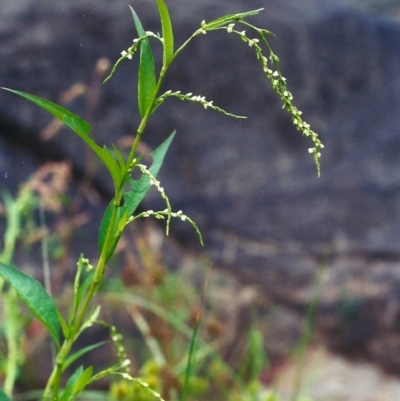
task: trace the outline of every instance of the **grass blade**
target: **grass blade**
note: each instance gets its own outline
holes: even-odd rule
[[[140,61],[139,66],[138,89],[138,100],[140,115],[143,118],[153,99],[155,99],[156,82],[154,61],[149,41],[150,40],[146,39],[140,43]],[[136,29],[139,37],[145,36],[145,32],[138,16],[132,7],[130,6]]]
[[[36,318],[46,327],[58,346],[60,346],[59,337],[60,329],[60,325],[58,317],[57,309],[52,298],[48,294],[40,283],[35,279],[15,268],[0,262],[0,274],[16,291],[18,295]]]
[[[203,286],[199,305],[197,313],[196,313],[194,326],[190,342],[186,369],[185,374],[184,383],[181,395],[179,401],[186,401],[189,394],[189,383],[193,370],[193,366],[195,361],[196,353],[196,348],[201,321],[202,315],[204,308],[204,303],[206,292],[207,285],[208,281],[211,271],[211,265],[209,265]]]
[[[172,26],[170,17],[167,6],[163,0],[156,0],[161,20],[162,26],[162,31],[164,40],[163,63],[164,68],[168,67],[173,58],[174,52],[174,40]]]

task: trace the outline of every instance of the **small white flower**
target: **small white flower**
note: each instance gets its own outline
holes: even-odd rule
[[[227,32],[230,33],[232,32],[235,25],[236,24],[233,23],[229,24],[227,28]]]
[[[248,40],[250,41],[248,43],[250,47],[251,47],[258,43],[259,41],[259,40],[255,38],[255,39]]]
[[[124,49],[121,53],[122,56],[125,57],[129,54],[127,53]]]
[[[310,154],[314,152],[314,148],[309,148],[308,151]]]

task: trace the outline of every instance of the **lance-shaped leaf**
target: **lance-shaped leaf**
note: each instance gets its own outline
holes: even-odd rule
[[[262,8],[242,13],[232,14],[226,15],[215,20],[209,22],[205,24],[207,30],[217,29],[218,28],[227,24],[240,20],[249,16],[256,15],[264,9]]]
[[[171,20],[169,14],[168,9],[164,1],[165,0],[156,0],[161,20],[163,37],[164,41],[163,46],[164,46],[163,53],[163,67],[167,68],[173,58],[174,52],[174,40],[172,27]]]
[[[139,180],[129,179],[127,183],[131,186],[130,190],[124,193],[124,206],[119,207],[116,222],[113,228],[113,232],[115,239],[111,251],[108,255],[108,258],[111,257],[120,237],[115,235],[121,230],[119,226],[120,221],[125,220],[132,215],[151,188],[149,176],[143,175]],[[151,153],[151,157],[153,158],[153,162],[149,170],[154,177],[156,177],[162,165],[168,149],[174,137],[176,132],[174,131],[160,146]],[[104,243],[111,220],[113,202],[111,202],[105,212],[100,226],[99,235],[99,245],[100,251],[103,247]]]
[[[91,351],[107,343],[109,341],[104,341],[91,345],[87,346],[81,349],[80,349],[73,354],[69,356],[63,365],[63,369],[62,370],[63,372],[73,363],[78,359],[86,354]]]
[[[6,88],[2,88],[25,98],[47,111],[57,118],[74,131],[97,155],[103,162],[109,171],[117,188],[121,182],[123,174],[118,164],[114,159],[106,147],[103,148],[96,144],[94,140],[88,136],[91,129],[90,124],[64,108],[54,103],[39,97],[27,93]]]
[[[128,210],[128,214],[132,215],[133,213],[147,194],[151,187],[150,180],[148,176],[143,175],[140,180],[136,181],[133,180],[132,187],[131,191],[124,196],[125,200],[124,207]],[[175,135],[176,131],[174,131],[160,146],[151,153],[151,155],[153,162],[149,170],[151,174],[155,177],[157,176],[163,163],[165,156],[172,141]]]
[[[143,119],[150,104],[155,97],[156,83],[155,70],[154,61],[149,41],[150,40],[146,39],[141,41],[140,46],[140,57],[138,81],[138,101],[140,114]],[[130,7],[137,32],[139,37],[142,37],[146,35],[138,16],[132,7]]]
[[[16,291],[18,295],[36,318],[46,327],[58,346],[60,345],[59,340],[60,326],[57,309],[52,298],[48,294],[40,283],[35,279],[13,267],[0,262],[0,274]]]
[[[80,366],[68,380],[66,385],[64,391],[58,401],[70,401],[74,400],[79,393],[87,386],[92,376],[93,372],[93,368],[94,367],[90,366],[84,370],[82,365]]]

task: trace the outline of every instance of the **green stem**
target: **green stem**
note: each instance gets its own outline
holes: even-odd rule
[[[102,281],[104,274],[107,260],[107,256],[113,240],[113,228],[117,219],[118,206],[122,196],[122,189],[120,189],[116,195],[113,205],[114,205],[111,218],[106,237],[96,269],[96,273],[82,305],[73,321],[73,325],[68,337],[64,342],[56,358],[56,363],[52,373],[47,384],[43,397],[44,401],[50,399],[50,394],[52,390],[52,399],[57,401],[64,363],[70,352],[73,345],[77,338],[78,333],[81,327],[87,311],[93,298],[97,291]]]
[[[158,81],[151,100],[145,114],[142,119],[137,131],[131,150],[126,163],[126,174],[129,174],[130,168],[133,161],[137,152],[137,148],[143,133],[147,125],[149,118],[153,111],[156,100],[167,70],[168,69],[168,65],[162,67]]]
[[[72,328],[68,337],[64,342],[56,358],[56,363],[48,382],[43,397],[44,400],[49,400],[52,392],[52,401],[57,400],[65,361],[68,356],[77,337],[91,302],[97,291],[103,279],[106,266],[109,256],[109,251],[114,240],[114,229],[118,214],[118,210],[123,194],[125,180],[123,180],[114,197],[112,214],[104,243],[97,266],[95,275],[83,302],[76,316],[73,320]],[[139,143],[143,133],[147,125],[149,118],[152,113],[158,94],[169,65],[164,65],[161,70],[159,78],[150,103],[145,113],[137,130],[137,133],[125,165],[125,178],[129,177],[131,172],[131,167],[136,154]]]
[[[6,376],[4,382],[4,390],[7,395],[12,396],[15,382],[17,377],[18,355],[18,341],[20,328],[19,321],[21,318],[17,305],[17,295],[15,289],[10,289],[6,295],[5,310],[5,321],[7,322],[5,330],[5,334],[7,343],[7,351]]]

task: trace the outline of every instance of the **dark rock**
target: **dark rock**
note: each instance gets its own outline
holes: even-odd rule
[[[325,143],[322,161],[322,177],[318,180],[313,162],[307,150],[311,143],[295,131],[279,100],[272,91],[250,49],[235,37],[216,33],[199,37],[173,67],[164,88],[203,95],[228,111],[248,116],[247,120],[234,120],[194,105],[170,100],[156,113],[143,140],[154,148],[176,127],[178,133],[160,177],[175,210],[181,209],[195,220],[205,235],[205,251],[220,265],[261,286],[268,297],[302,312],[313,297],[319,273],[323,269],[318,326],[326,335],[328,343],[343,351],[357,351],[393,369],[400,369],[399,359],[387,357],[399,352],[397,337],[399,332],[399,306],[400,172],[400,118],[396,111],[400,106],[400,28],[397,22],[343,8],[329,1],[309,0],[300,3],[293,0],[260,1],[252,2],[251,8],[266,6],[266,10],[252,20],[277,34],[270,42],[281,59],[281,66],[297,105]],[[25,91],[57,101],[59,94],[78,81],[90,82],[96,86],[93,70],[96,60],[104,56],[116,61],[121,50],[129,47],[135,34],[127,6],[123,1],[64,3],[8,0],[3,8],[0,20],[0,77],[1,85]],[[0,97],[0,134],[10,142],[16,142],[42,157],[72,159],[76,174],[84,175],[83,145],[70,133],[64,130],[50,142],[41,142],[38,135],[51,119],[25,101],[3,92]],[[135,100],[135,63],[125,62],[112,80],[103,87],[95,108],[79,100],[70,105],[71,110],[90,119],[95,125],[93,136],[99,143],[108,144],[134,132],[138,122]],[[181,0],[170,6],[179,42],[198,27],[201,19],[209,20],[225,13],[248,10],[247,2],[241,1],[195,3]],[[148,30],[158,31],[156,8],[147,2],[139,1],[134,5]],[[173,234],[189,247],[197,249],[195,235],[188,226],[173,222]],[[106,197],[111,196],[110,183],[106,175],[97,175],[93,185]],[[164,208],[156,193],[145,201],[145,208]]]

